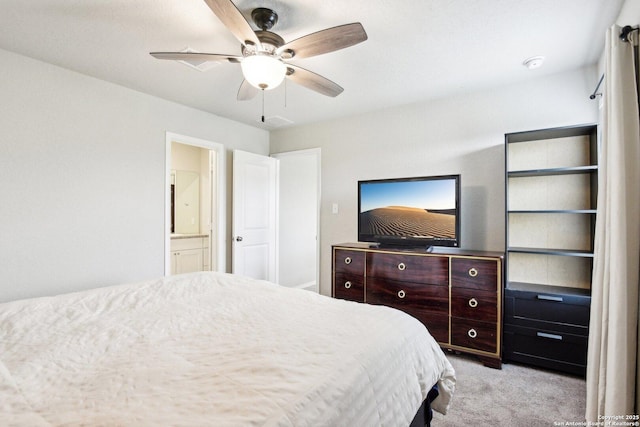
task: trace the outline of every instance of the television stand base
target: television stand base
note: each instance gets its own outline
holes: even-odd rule
[[[400,245],[387,243],[381,243],[372,243],[368,245],[368,248],[373,249],[383,249],[401,251],[420,252],[431,253],[436,251],[436,246],[432,245],[424,246]]]

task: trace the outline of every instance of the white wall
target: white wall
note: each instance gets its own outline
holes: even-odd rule
[[[384,109],[378,112],[318,124],[271,131],[271,153],[318,147],[322,148],[321,267],[321,293],[330,295],[331,277],[331,244],[357,240],[357,180],[367,179],[450,174],[461,173],[462,247],[468,249],[504,251],[504,133],[597,122],[597,103],[588,97],[597,83],[598,75],[594,67],[563,74],[533,79],[526,83],[396,108]],[[338,203],[339,214],[331,214],[332,203]]]
[[[640,0],[626,0],[623,5],[617,20],[616,21],[617,25],[623,27],[627,25],[634,27],[638,26],[640,23]]]
[[[162,276],[164,272],[165,131],[175,132],[224,144],[228,150],[237,149],[268,155],[269,136],[266,131],[241,124],[5,51],[0,50],[0,239],[0,301],[65,292]],[[229,151],[226,162],[230,165],[231,155]]]

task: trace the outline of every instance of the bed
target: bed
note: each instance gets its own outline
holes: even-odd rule
[[[446,413],[455,387],[455,373],[439,346],[419,321],[395,309],[337,300],[302,290],[289,289],[271,283],[227,274],[204,272],[160,278],[156,280],[0,304],[0,419],[3,425],[30,426],[286,426],[408,426],[425,400],[437,411]],[[431,403],[426,395],[436,386],[439,396]]]

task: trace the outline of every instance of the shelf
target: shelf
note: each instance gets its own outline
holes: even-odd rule
[[[594,256],[593,251],[581,250],[561,249],[543,248],[515,247],[508,247],[506,252],[517,253],[523,253],[543,255],[548,255],[569,256],[574,257],[593,258]]]
[[[598,172],[598,165],[588,165],[586,166],[568,167],[560,168],[538,169],[526,170],[508,171],[506,175],[510,178],[557,175],[578,174],[586,174]]]
[[[595,214],[598,212],[594,209],[574,209],[552,210],[554,209],[548,210],[541,209],[537,210],[508,210],[507,213],[510,214],[514,213],[515,214],[558,214],[556,213],[565,214],[563,213],[572,214]]]
[[[565,127],[526,131],[507,134],[506,138],[506,142],[509,143],[528,142],[534,140],[539,140],[563,138],[575,136],[590,135],[595,139],[596,138],[597,126],[596,124],[583,124],[585,125],[569,126]]]
[[[575,288],[560,286],[532,283],[518,282],[506,282],[506,289],[514,291],[523,291],[552,294],[557,294],[581,296],[590,297],[590,290],[586,289]]]

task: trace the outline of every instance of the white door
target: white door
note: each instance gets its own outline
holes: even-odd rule
[[[277,282],[278,278],[277,269],[277,214],[278,182],[278,160],[270,157],[234,150],[233,155],[232,262],[232,273]]]

